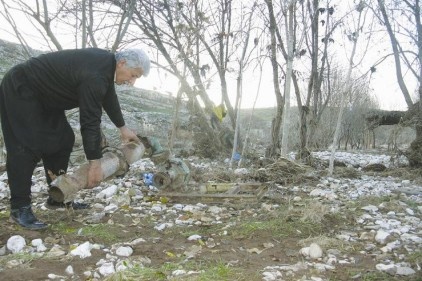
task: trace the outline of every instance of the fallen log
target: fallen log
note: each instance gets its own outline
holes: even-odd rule
[[[129,169],[129,165],[141,159],[145,150],[144,144],[132,142],[127,144],[122,145],[120,149],[109,149],[105,152],[103,152],[103,157],[100,159],[102,171],[104,176],[104,180],[114,176],[124,175]],[[58,176],[51,184],[49,194],[52,198],[54,200],[58,202],[68,202],[73,200],[78,191],[87,188],[87,183],[88,163],[85,163],[71,174],[66,174]]]

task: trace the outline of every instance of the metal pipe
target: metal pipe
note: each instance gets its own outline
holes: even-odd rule
[[[129,165],[141,159],[145,150],[144,144],[140,143],[131,142],[120,147],[120,149],[113,149],[103,153],[103,157],[100,159],[102,171],[104,176],[104,180],[114,176],[124,175],[129,169]],[[57,177],[51,184],[49,194],[52,198],[54,200],[58,202],[68,202],[73,200],[78,191],[87,188],[87,184],[88,162],[82,165],[71,174],[65,174]]]

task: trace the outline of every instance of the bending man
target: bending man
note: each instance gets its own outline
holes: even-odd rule
[[[94,48],[88,49],[58,51],[38,56],[14,67],[5,75],[0,88],[0,106],[1,122],[7,153],[6,165],[11,196],[11,219],[27,229],[42,229],[48,226],[36,218],[31,209],[31,177],[38,162],[42,159],[48,185],[52,180],[50,174],[58,175],[66,173],[75,138],[64,111],[79,107],[80,119],[80,127],[85,155],[89,161],[88,176],[88,187],[96,187],[103,178],[100,160],[101,156],[101,132],[100,127],[103,108],[115,126],[120,129],[122,142],[139,141],[136,135],[126,126],[115,90],[114,84],[133,84],[139,77],[148,75],[150,68],[150,62],[146,53],[138,49],[129,49],[114,54],[104,50]],[[47,200],[47,207],[63,204],[55,202],[50,196]],[[86,208],[87,204],[70,203],[74,209]]]

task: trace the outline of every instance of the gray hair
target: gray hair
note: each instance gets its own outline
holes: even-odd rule
[[[150,60],[148,56],[143,50],[139,49],[127,49],[117,52],[116,51],[115,57],[117,62],[124,60],[126,61],[127,67],[134,69],[135,68],[141,68],[143,71],[143,76],[147,77],[150,71]]]

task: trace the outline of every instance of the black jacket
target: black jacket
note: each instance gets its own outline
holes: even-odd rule
[[[100,146],[101,134],[100,129],[101,117],[103,108],[117,128],[125,125],[119,103],[114,86],[114,79],[116,63],[114,54],[104,50],[92,48],[93,49],[64,50],[41,55],[30,59],[22,65],[27,81],[37,98],[41,103],[46,113],[66,110],[79,107],[81,131],[85,153],[88,159],[96,159],[101,158],[101,150]]]

